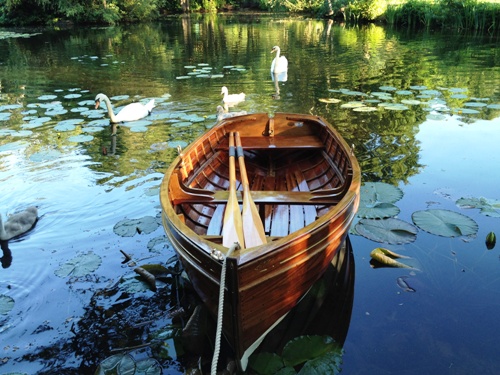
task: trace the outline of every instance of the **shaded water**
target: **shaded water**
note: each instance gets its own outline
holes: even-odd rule
[[[50,355],[37,357],[42,349],[73,335],[72,328],[82,316],[94,292],[115,283],[121,276],[133,274],[132,268],[122,263],[121,249],[146,263],[163,263],[174,254],[159,226],[128,237],[117,234],[113,227],[123,220],[159,216],[158,188],[164,171],[176,154],[176,145],[184,146],[215,123],[215,110],[221,99],[220,90],[225,84],[231,93],[245,92],[247,100],[230,111],[312,113],[327,118],[355,148],[365,181],[382,181],[397,185],[404,191],[399,218],[411,222],[412,212],[428,208],[443,208],[467,214],[480,225],[476,238],[446,238],[419,231],[416,242],[408,245],[383,245],[352,234],[351,238],[356,262],[356,279],[352,317],[344,347],[343,372],[347,374],[493,373],[500,366],[496,348],[500,282],[498,247],[487,251],[484,240],[489,231],[498,231],[500,219],[457,207],[454,202],[461,197],[499,199],[500,175],[495,172],[500,156],[496,150],[500,140],[500,55],[497,36],[487,36],[395,32],[378,26],[348,27],[321,20],[224,15],[173,19],[163,23],[119,27],[45,31],[27,38],[0,39],[0,209],[4,216],[30,205],[37,205],[41,216],[34,230],[20,240],[8,241],[13,263],[0,271],[0,293],[15,300],[14,309],[0,317],[0,371],[35,373],[55,366]],[[117,108],[130,102],[155,98],[157,105],[152,115],[141,122],[119,125],[114,136],[104,110],[94,111],[94,98],[99,91],[108,94]],[[381,245],[416,259],[422,272],[370,267],[369,251]],[[89,277],[59,277],[55,271],[77,255],[97,253],[102,263]],[[287,82],[271,81],[271,47],[278,44],[290,62]],[[418,99],[422,104],[406,104],[407,109],[387,109],[372,101],[389,92],[393,102]],[[377,111],[357,112],[341,105],[362,100]],[[397,286],[397,278],[403,276],[416,293],[407,293]],[[173,360],[164,373],[182,373],[171,349]],[[78,367],[79,357],[68,358],[67,368]],[[325,99],[340,99],[339,103],[325,103]]]

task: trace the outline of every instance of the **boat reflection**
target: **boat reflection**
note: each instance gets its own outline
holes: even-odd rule
[[[305,335],[327,335],[331,337],[340,345],[344,343],[348,332],[353,304],[355,271],[354,258],[350,240],[348,236],[345,242],[336,255],[322,278],[317,281],[306,295],[266,337],[257,351],[263,351],[280,354],[287,343],[294,338]]]

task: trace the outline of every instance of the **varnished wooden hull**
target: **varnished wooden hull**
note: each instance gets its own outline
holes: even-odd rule
[[[350,148],[335,130],[321,118],[315,116],[277,113],[271,120],[266,114],[252,114],[224,120],[186,148],[165,173],[160,195],[164,228],[196,290],[214,317],[218,312],[219,290],[222,262],[212,255],[219,253],[226,254],[228,249],[222,245],[221,238],[224,208],[228,198],[229,176],[228,133],[240,132],[253,200],[258,207],[266,233],[267,244],[235,251],[227,259],[226,288],[223,319],[223,332],[233,347],[243,369],[250,347],[293,307],[325,271],[345,239],[359,204],[360,172],[358,164]],[[238,198],[241,204],[242,194],[238,191]]]

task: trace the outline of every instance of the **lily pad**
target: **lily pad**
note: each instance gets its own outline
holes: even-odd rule
[[[331,337],[326,335],[324,336],[315,335],[313,336],[301,336],[291,340],[287,343],[283,349],[283,359],[286,366],[295,366],[315,358],[322,356],[323,354],[331,352],[335,350],[339,350],[340,348],[339,344]]]
[[[156,230],[160,226],[156,218],[151,216],[146,216],[139,219],[129,219],[123,220],[119,222],[115,225],[113,229],[114,233],[122,237],[131,237],[137,234],[144,233],[149,234]]]
[[[440,236],[449,237],[468,236],[475,235],[478,230],[478,225],[474,220],[462,214],[453,211],[440,209],[430,209],[414,212],[412,215],[412,219],[415,225],[427,232]]]
[[[356,101],[352,101],[341,105],[341,108],[356,108],[365,106],[366,105],[362,102]]]
[[[73,136],[68,138],[68,141],[72,142],[81,143],[90,141],[94,139],[95,138],[91,135],[80,134],[82,135]]]
[[[97,375],[126,374],[135,374],[136,364],[133,358],[130,354],[117,354],[103,360],[98,367],[95,374]]]
[[[403,195],[402,190],[395,186],[381,182],[369,182],[361,186],[360,193],[361,197],[358,212],[358,216],[362,218],[384,218],[396,216],[400,211],[398,207],[393,204],[401,199]]]
[[[405,96],[409,95],[413,95],[413,92],[408,90],[400,90],[396,91],[396,94]]]
[[[392,86],[382,86],[378,88],[383,91],[395,91],[398,89]]]
[[[475,208],[480,209],[480,213],[487,216],[494,217],[500,217],[500,201],[496,200],[483,198],[461,198],[456,201],[457,206],[461,208]]]
[[[30,156],[30,160],[34,162],[41,162],[55,160],[61,157],[63,155],[60,151],[52,149],[47,149],[49,150],[43,150],[35,153]]]
[[[486,103],[480,102],[466,102],[462,104],[466,107],[472,107],[477,108],[486,107],[487,105]]]
[[[363,219],[358,222],[355,227],[356,232],[362,236],[376,242],[392,244],[402,244],[414,242],[416,240],[417,228],[413,225],[402,220],[393,218],[389,218],[381,220],[371,219]]]
[[[10,119],[11,115],[11,113],[9,112],[0,112],[0,121],[5,121],[9,119]]]
[[[340,99],[332,98],[320,98],[319,101],[325,103],[329,104],[333,104],[341,102],[341,100]]]
[[[413,85],[409,87],[410,89],[417,90],[426,90],[427,88],[427,86],[417,85]]]
[[[5,315],[7,314],[13,309],[15,302],[10,296],[5,296],[7,295],[0,294],[0,315]]]
[[[410,105],[417,105],[421,104],[421,101],[417,100],[408,99],[405,99],[401,100],[402,105],[403,104]]]
[[[353,108],[353,111],[358,112],[370,112],[377,111],[377,109],[376,107],[366,106],[361,106],[363,107],[359,107]]]
[[[54,272],[56,276],[61,277],[65,277],[70,276],[75,277],[79,277],[87,275],[95,271],[100,265],[102,261],[100,256],[90,251],[86,254],[82,254],[75,257],[62,265]]]
[[[44,101],[48,100],[52,100],[57,98],[57,95],[47,94],[49,95],[43,95],[37,98],[40,100],[44,100]]]

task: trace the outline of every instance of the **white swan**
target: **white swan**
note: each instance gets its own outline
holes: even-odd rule
[[[236,104],[245,100],[245,96],[247,96],[243,93],[235,94],[228,94],[228,90],[226,86],[223,86],[221,90],[221,95],[223,95],[223,101],[224,105],[226,105],[231,106]]]
[[[151,99],[146,105],[137,102],[129,104],[124,107],[115,115],[112,108],[111,103],[108,97],[104,94],[101,93],[96,96],[95,101],[95,109],[99,108],[101,101],[105,102],[111,122],[114,123],[122,122],[135,121],[140,119],[149,115],[154,107],[154,99]]]
[[[271,66],[271,74],[275,73],[279,73],[286,72],[288,68],[288,61],[286,57],[284,56],[280,56],[280,47],[278,46],[274,46],[271,51],[271,53],[272,53],[276,52],[276,56],[273,60]]]
[[[8,217],[7,221],[3,225],[1,214],[0,217],[0,240],[8,240],[15,237],[19,236],[25,233],[31,229],[35,224],[37,220],[38,216],[38,211],[36,207],[32,206],[21,212],[15,214]]]
[[[247,113],[246,111],[234,112],[227,112],[221,105],[217,106],[217,121],[221,121],[221,120],[237,116],[246,115]]]

